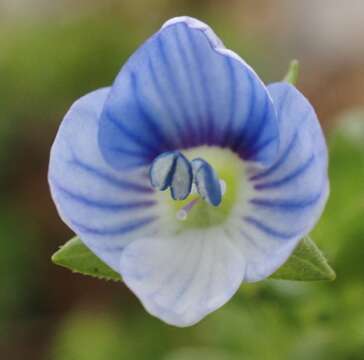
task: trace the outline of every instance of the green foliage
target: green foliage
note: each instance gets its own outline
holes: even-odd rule
[[[67,24],[47,22],[36,24],[26,22],[16,28],[3,26],[0,33],[0,41],[2,45],[2,50],[0,60],[0,70],[1,80],[0,93],[2,100],[2,113],[7,121],[32,120],[48,121],[52,120],[58,123],[60,120],[54,111],[60,111],[64,112],[70,103],[88,91],[111,84],[121,65],[137,46],[139,40],[136,31],[133,37],[128,36],[128,23],[119,21],[116,17],[112,19],[100,17],[85,16],[77,21],[70,20]]]
[[[64,245],[52,256],[52,261],[56,264],[68,268],[74,272],[95,277],[100,279],[117,281],[121,281],[121,277],[88,249],[78,237],[74,237]]]
[[[284,81],[285,81],[293,85],[296,85],[298,80],[299,74],[299,62],[296,60],[292,60],[290,63],[288,71],[285,77],[284,76]]]
[[[224,351],[208,348],[201,348],[203,349],[197,348],[198,349],[192,348],[185,348],[172,352],[162,359],[165,360],[199,360],[203,359],[214,360],[236,360],[239,358],[231,356],[229,353],[222,352]]]
[[[334,270],[329,266],[325,257],[317,246],[309,237],[305,237],[299,244],[293,253],[285,264],[273,274],[272,274],[270,278],[274,279],[306,281],[329,280],[334,280],[336,276]]]
[[[361,263],[364,256],[364,219],[364,188],[363,184],[364,174],[364,111],[357,110],[348,112],[338,119],[338,125],[329,135],[329,153],[330,157],[329,168],[330,185],[331,189],[329,200],[323,215],[313,232],[312,236],[334,262],[333,264],[338,275],[338,280],[342,279],[346,281],[363,279],[364,273],[364,268]]]
[[[113,318],[110,314],[95,313],[91,314],[85,311],[80,311],[67,318],[61,325],[58,335],[54,340],[52,350],[51,359],[56,360],[90,360],[121,359],[120,355],[124,353],[125,343],[125,336],[119,324]]]
[[[40,259],[39,254],[35,249],[39,249],[39,231],[37,226],[29,221],[27,214],[20,210],[15,208],[12,203],[4,200],[2,203],[6,210],[0,208],[0,281],[1,285],[0,308],[0,337],[6,340],[8,335],[6,328],[9,324],[13,323],[15,314],[28,311],[37,300],[39,283],[42,277],[41,275],[34,276],[35,273],[39,273],[40,269],[38,264]]]
[[[321,252],[311,239],[307,237],[302,240],[286,263],[271,276],[272,279],[294,280],[305,281],[330,280],[334,280],[336,275]],[[85,246],[79,238],[75,237],[69,241],[56,252],[52,257],[52,261],[56,264],[67,268],[76,273],[87,275],[106,280],[121,281],[120,275],[114,271],[103,262]]]

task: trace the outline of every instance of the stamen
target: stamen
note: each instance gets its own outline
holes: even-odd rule
[[[184,200],[191,194],[198,194],[212,206],[219,206],[226,189],[226,185],[225,181],[219,179],[218,175],[211,165],[206,161],[200,158],[195,158],[190,162],[180,151],[164,152],[154,159],[150,169],[150,177],[151,185],[161,191],[170,188],[171,196],[174,200]],[[182,220],[186,218],[189,208],[183,208],[177,216]],[[187,213],[183,212],[187,209]]]
[[[150,169],[149,175],[151,183],[151,185],[161,191],[163,191],[170,187],[172,182],[174,171],[175,173],[176,161],[178,156],[178,152],[167,152],[162,154],[155,158]]]
[[[180,209],[176,214],[176,216],[177,220],[184,221],[187,219],[188,215],[188,214],[194,206],[199,200],[199,198],[196,198]]]
[[[191,164],[183,154],[179,153],[176,159],[175,164],[174,172],[172,176],[171,187],[171,195],[174,200],[183,200],[187,198],[191,191],[193,180],[193,173]]]
[[[194,183],[196,184],[197,190],[201,197],[208,202],[211,206],[217,206],[221,203],[222,199],[222,190],[221,183],[216,172],[209,163],[202,159],[199,158],[192,160],[192,167],[194,171]]]
[[[184,155],[177,151],[173,152],[169,152],[163,153],[154,159],[149,172],[150,180],[153,187],[161,191],[163,191],[170,187],[172,199],[176,200],[184,200],[190,194],[193,180],[193,173],[191,164],[185,157]]]

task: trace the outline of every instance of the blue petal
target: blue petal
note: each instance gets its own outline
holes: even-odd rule
[[[327,150],[323,133],[314,110],[306,98],[294,87],[286,83],[277,83],[268,86],[277,111],[280,135],[280,145],[278,155],[275,162],[270,166],[254,172],[250,179],[253,189],[248,204],[240,216],[241,223],[238,227],[244,243],[247,256],[252,259],[247,265],[246,281],[256,281],[268,276],[287,259],[299,240],[310,231],[320,217],[328,197],[329,190],[327,170]]]
[[[276,154],[278,143],[278,132],[275,113],[272,101],[266,88],[254,71],[237,55],[224,47],[221,42],[208,26],[192,18],[184,17],[171,20],[142,46],[133,55],[123,67],[113,85],[101,116],[99,139],[101,150],[107,162],[117,169],[124,169],[150,163],[157,156],[163,152],[206,144],[227,147],[238,153],[241,158],[266,164],[271,162]]]
[[[149,237],[137,240],[126,247],[121,257],[120,270],[124,281],[139,298],[150,313],[170,324],[183,327],[191,325],[197,322],[209,313],[217,309],[229,300],[239,287],[243,279],[245,266],[245,259],[242,253],[231,243],[228,234],[221,228],[193,233],[183,232],[172,236],[156,237]]]
[[[101,155],[97,142],[98,121],[100,113],[110,89],[106,88],[98,90],[87,95],[76,101],[65,117],[60,127],[51,151],[49,170],[49,180],[52,196],[62,219],[85,243],[91,250],[115,270],[119,271],[119,261],[121,252],[124,246],[134,238],[155,232],[156,215],[155,210],[155,201],[147,174],[148,169],[144,168],[137,171],[120,173],[112,169],[105,161]]]

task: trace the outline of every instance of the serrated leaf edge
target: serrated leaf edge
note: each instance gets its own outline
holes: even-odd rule
[[[115,272],[115,277],[103,275],[98,275],[85,271],[84,272],[78,271],[63,263],[56,260],[56,258],[60,251],[70,246],[70,242],[76,238],[72,238],[64,244],[60,246],[59,247],[57,251],[51,256],[51,261],[55,264],[71,271],[72,273],[77,274],[83,275],[95,278],[101,280],[116,282],[122,282],[122,279],[120,275]],[[80,256],[78,255],[79,256],[75,256],[72,258],[76,258]],[[120,278],[116,278],[117,274]],[[109,267],[110,271],[114,271],[110,268]],[[98,260],[102,261],[101,259]],[[104,264],[107,266],[109,265]]]

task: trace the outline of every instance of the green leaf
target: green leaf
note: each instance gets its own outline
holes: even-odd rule
[[[331,280],[335,280],[335,273],[328,264],[326,259],[316,245],[310,238],[306,237],[299,244],[291,256],[283,266],[270,276],[271,279],[306,281]],[[52,257],[52,261],[56,264],[67,268],[74,272],[106,280],[122,281],[121,276],[107,265],[88,249],[78,237],[74,237],[58,250]]]
[[[293,85],[296,85],[298,80],[299,72],[299,64],[298,60],[292,60],[290,63],[288,71],[285,77],[284,76],[284,81],[285,81]]]
[[[269,277],[273,279],[305,281],[335,280],[336,276],[334,270],[330,267],[325,257],[317,246],[309,237],[304,237],[285,264]]]
[[[121,278],[119,274],[113,270],[101,260],[86,246],[83,243],[78,237],[74,237],[61,247],[57,252],[53,254],[52,259],[53,263],[67,268],[74,272],[95,277],[100,279],[117,281],[121,281]]]

